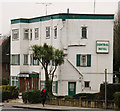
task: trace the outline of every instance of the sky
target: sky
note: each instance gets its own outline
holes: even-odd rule
[[[119,0],[5,0],[0,0],[0,34],[6,35],[10,34],[11,26],[11,19],[22,18],[29,18],[38,17],[46,15],[46,8],[44,4],[40,4],[43,3],[52,3],[48,6],[47,7],[47,15],[61,13],[67,13],[67,9],[69,8],[69,12],[71,13],[86,14],[94,14],[94,1],[95,1],[95,14],[115,14],[117,13],[118,3]]]

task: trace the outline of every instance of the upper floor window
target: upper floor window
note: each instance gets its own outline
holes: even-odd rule
[[[28,65],[28,54],[24,54],[24,65]]]
[[[13,29],[12,32],[12,40],[18,40],[19,38],[19,29]]]
[[[87,27],[85,26],[84,25],[81,29],[81,35],[82,39],[87,39]]]
[[[29,29],[24,29],[24,39],[29,39]]]
[[[46,27],[46,38],[49,39],[50,37],[50,27]]]
[[[89,67],[91,66],[91,55],[87,54],[89,55],[77,54],[76,57],[76,66]]]
[[[57,26],[54,26],[54,37],[56,40],[57,36]]]
[[[20,54],[19,54],[12,55],[12,56],[11,60],[12,58],[11,64],[14,65],[20,65]]]
[[[30,29],[30,40],[32,40],[32,29]]]
[[[39,37],[39,28],[35,28],[35,39],[38,39]]]

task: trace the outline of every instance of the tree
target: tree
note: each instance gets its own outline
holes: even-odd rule
[[[39,60],[44,69],[45,73],[45,87],[49,93],[50,94],[52,94],[52,85],[55,72],[58,66],[59,66],[64,63],[64,57],[65,55],[62,50],[56,49],[54,47],[50,46],[45,43],[44,44],[43,46],[35,45],[32,46],[33,56],[33,57],[35,60]],[[53,64],[54,65],[49,65],[50,63],[51,61]]]
[[[113,58],[114,62],[113,60],[114,64],[114,71],[115,71],[119,72],[120,64],[120,19],[118,15],[118,18],[115,19],[114,26],[114,60]],[[119,16],[119,13],[118,14]]]

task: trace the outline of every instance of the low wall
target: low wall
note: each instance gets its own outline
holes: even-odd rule
[[[50,99],[46,101],[47,104],[52,105],[66,106],[81,107],[97,108],[105,108],[105,101],[91,101],[87,100],[75,99],[66,99],[68,100],[62,99]],[[116,104],[115,106],[114,101],[108,101],[107,104],[107,108],[110,109],[117,109]]]

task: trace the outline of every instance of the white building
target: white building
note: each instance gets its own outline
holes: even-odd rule
[[[34,61],[32,57],[30,47],[35,44],[42,45],[46,43],[55,47],[56,48],[64,50],[67,55],[65,58],[65,63],[58,68],[55,74],[53,88],[54,93],[57,95],[71,95],[79,93],[94,93],[99,92],[100,84],[104,82],[105,78],[104,77],[104,69],[107,69],[108,76],[107,77],[107,81],[112,84],[113,80],[113,27],[114,15],[102,14],[68,14],[62,13],[64,14],[57,14],[39,17],[35,18],[25,19],[23,18],[11,20],[11,37],[12,35],[11,44],[11,77],[10,82],[11,80],[11,85],[17,85],[20,87],[20,91],[24,91],[25,89],[40,88],[44,87],[44,71],[38,62],[39,61]]]

